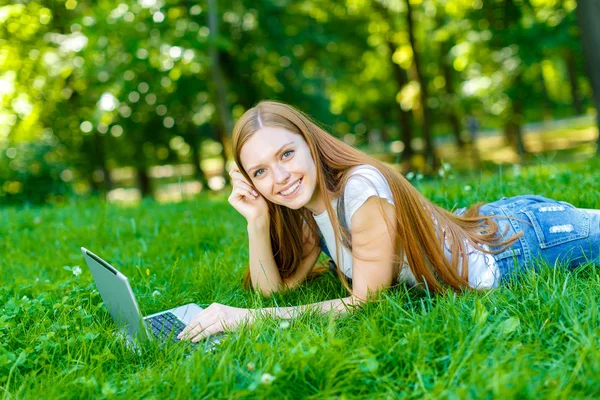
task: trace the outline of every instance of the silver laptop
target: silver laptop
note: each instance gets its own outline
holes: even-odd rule
[[[82,247],[82,251],[102,299],[110,314],[120,328],[120,333],[126,337],[129,343],[135,346],[140,341],[157,339],[161,341],[178,341],[177,336],[203,308],[196,304],[192,303],[143,317],[140,311],[127,277],[115,268],[92,252]],[[204,342],[204,350],[213,350],[215,345],[219,343],[222,335],[213,335]]]

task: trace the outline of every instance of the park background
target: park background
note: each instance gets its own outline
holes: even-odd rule
[[[276,99],[292,104],[321,122],[329,132],[406,172],[433,174],[445,163],[462,170],[478,170],[504,164],[520,164],[551,159],[555,162],[580,159],[597,155],[598,131],[595,118],[600,89],[598,3],[592,0],[534,0],[254,1],[199,2],[154,0],[93,2],[70,0],[66,1],[26,1],[0,6],[0,203],[59,203],[72,196],[100,195],[111,200],[135,201],[147,196],[169,201],[192,197],[203,190],[218,191],[228,183],[227,168],[231,159],[229,140],[235,120],[261,99]]]
[[[279,293],[267,299],[241,286],[248,259],[246,221],[227,204],[231,130],[236,119],[261,99],[276,99],[292,104],[321,122],[328,132],[399,169],[422,194],[448,209],[530,192],[574,203],[579,207],[600,209],[597,111],[600,106],[600,6],[599,0],[345,0],[341,1],[243,0],[11,1],[0,5],[0,394],[1,398],[462,398],[592,398],[600,396],[600,274],[593,264],[570,271],[552,266],[492,292],[450,292],[434,296],[400,285],[384,294],[384,300],[338,318],[308,312],[292,322],[266,319],[229,335],[215,353],[189,352],[186,346],[149,347],[136,354],[114,335],[115,329],[79,250],[82,245],[99,254],[128,276],[144,315],[194,301],[206,307],[213,302],[249,308],[299,305],[348,296],[338,279],[329,273],[302,285],[297,291]]]

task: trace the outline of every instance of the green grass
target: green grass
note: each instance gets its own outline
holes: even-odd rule
[[[526,274],[520,281],[491,292],[429,296],[401,286],[387,292],[383,300],[341,317],[306,313],[288,327],[271,318],[233,332],[214,353],[188,352],[184,346],[152,347],[137,355],[112,334],[116,328],[104,307],[78,247],[85,246],[120,268],[129,278],[145,315],[192,301],[206,305],[215,302],[242,307],[291,306],[347,296],[337,278],[329,274],[303,285],[299,290],[265,299],[240,287],[248,256],[245,220],[227,204],[225,195],[163,206],[148,200],[133,208],[87,199],[75,200],[62,207],[0,208],[1,285],[0,290],[0,397],[5,398],[301,398],[397,398],[545,398],[596,397],[600,395],[600,318],[599,305],[600,271],[590,265],[571,271],[547,268],[536,274]],[[559,167],[543,164],[526,169],[466,176],[454,176],[451,170],[436,181],[412,180],[428,198],[448,208],[520,194],[534,193],[565,200],[585,208],[600,208],[600,161],[596,160]],[[266,373],[276,377],[271,383],[260,383]],[[76,277],[70,269],[79,265],[84,273]]]

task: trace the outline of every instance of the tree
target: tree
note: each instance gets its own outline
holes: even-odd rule
[[[373,2],[374,9],[381,15],[382,19],[386,20],[391,29],[387,34],[385,41],[389,53],[388,57],[390,66],[392,71],[392,77],[395,82],[397,91],[400,92],[409,82],[406,70],[400,66],[400,63],[395,61],[395,55],[398,45],[392,40],[392,34],[396,31],[394,18],[395,16],[386,8],[378,2]],[[399,101],[395,101],[394,108],[400,131],[400,136],[405,148],[400,154],[400,159],[397,161],[402,161],[407,167],[407,169],[411,169],[411,161],[415,152],[412,145],[413,133],[413,116],[411,112],[403,109]]]
[[[596,111],[598,129],[600,130],[600,68],[598,67],[600,64],[600,26],[600,2],[596,0],[578,0],[577,13],[581,34],[581,41],[588,74],[591,83]],[[600,134],[597,144],[596,156],[600,156]]]
[[[422,126],[423,138],[425,142],[425,157],[428,164],[431,168],[436,169],[439,163],[439,159],[435,151],[433,140],[431,127],[430,110],[428,102],[429,96],[428,83],[421,60],[420,50],[417,45],[415,32],[416,30],[413,14],[413,9],[410,0],[405,0],[407,30],[409,38],[409,42],[413,53],[413,65],[415,69],[416,76],[419,86],[419,97],[422,113]]]

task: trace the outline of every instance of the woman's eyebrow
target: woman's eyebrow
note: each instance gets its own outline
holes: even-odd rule
[[[279,155],[284,149],[286,147],[290,145],[296,143],[292,141],[292,142],[287,143],[280,147],[280,148],[275,154],[275,156]],[[249,172],[259,167],[262,164],[258,164],[254,166],[253,166],[248,169],[248,173]]]

